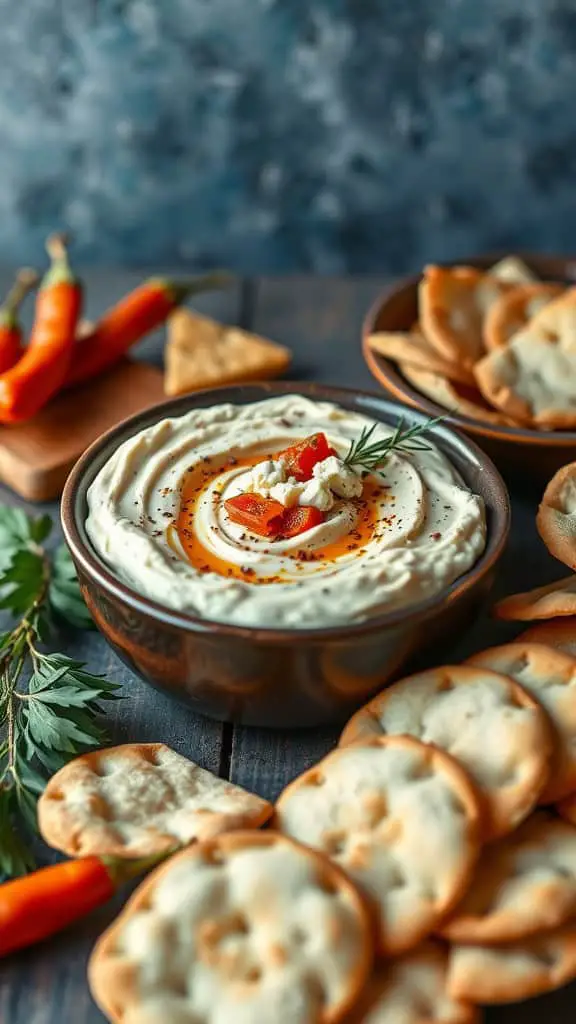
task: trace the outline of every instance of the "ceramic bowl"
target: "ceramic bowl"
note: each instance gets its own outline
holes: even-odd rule
[[[245,404],[278,394],[300,392],[313,399],[325,400],[393,425],[405,411],[381,396],[314,385],[275,383],[223,388],[183,396],[131,417],[96,441],[82,456],[69,476],[62,499],[62,519],[65,536],[77,569],[82,592],[96,624],[115,651],[141,678],[184,701],[200,712],[220,720],[275,727],[307,727],[341,721],[376,692],[429,642],[440,645],[443,639],[458,634],[473,619],[491,587],[509,529],[510,511],[507,490],[497,470],[477,446],[442,424],[430,434],[472,490],[483,497],[488,513],[488,539],[485,553],[471,570],[436,596],[413,605],[354,624],[320,629],[257,629],[219,623],[173,611],[137,593],[114,575],[93,549],[86,533],[87,491],[102,466],[123,441],[159,420],[222,402]],[[411,423],[425,419],[418,412],[407,413]]]
[[[437,404],[417,390],[405,379],[396,364],[373,351],[368,342],[369,335],[377,331],[407,331],[417,319],[417,294],[420,274],[397,282],[382,292],[366,315],[363,326],[363,353],[369,369],[390,396],[423,412],[428,416],[447,415],[447,422],[463,431],[475,440],[503,472],[512,477],[525,476],[530,482],[545,485],[557,469],[576,458],[576,431],[540,431],[517,427],[498,426],[461,416],[448,414],[445,408]],[[572,258],[520,253],[520,257],[538,277],[544,280],[563,281],[573,285],[576,280],[576,258]],[[490,267],[507,253],[494,253],[455,262],[482,268]]]

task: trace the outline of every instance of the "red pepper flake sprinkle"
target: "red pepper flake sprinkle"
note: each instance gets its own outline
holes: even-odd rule
[[[440,532],[435,532],[431,534],[430,533],[430,538],[436,541],[440,540],[442,536]]]

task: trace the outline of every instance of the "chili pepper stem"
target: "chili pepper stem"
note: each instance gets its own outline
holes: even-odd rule
[[[27,295],[39,283],[39,276],[37,272],[30,268],[24,268],[19,271],[13,284],[0,308],[0,326],[7,327],[17,327],[17,313],[23,301]]]
[[[188,298],[198,293],[212,289],[218,289],[230,287],[234,280],[234,275],[224,271],[215,271],[188,280],[178,281],[167,280],[161,279],[163,284],[167,287],[173,300],[175,305],[179,305]]]
[[[180,847],[176,846],[167,851],[145,857],[133,859],[125,859],[103,856],[101,858],[115,887],[116,888],[149,871],[175,853]]]
[[[51,265],[43,278],[41,288],[50,287],[62,283],[70,283],[76,281],[70,266],[68,255],[67,246],[68,239],[66,233],[56,233],[49,236],[46,242],[46,248],[51,261]]]

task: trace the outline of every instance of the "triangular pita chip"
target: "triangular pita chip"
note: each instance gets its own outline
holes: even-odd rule
[[[437,373],[449,379],[466,384],[474,384],[474,378],[470,369],[460,363],[445,359],[429,344],[417,323],[409,332],[394,332],[378,331],[370,335],[368,340],[371,348],[386,358],[410,365],[426,372]]]
[[[441,374],[424,371],[414,366],[401,362],[399,367],[404,377],[419,391],[438,404],[443,406],[455,414],[484,422],[506,425],[510,422],[499,413],[488,407],[480,393],[474,388],[451,381]]]
[[[484,353],[483,327],[485,318],[491,306],[511,285],[476,268],[464,266],[444,267],[429,264],[424,270],[418,291],[421,326],[428,341],[444,358],[471,367]]]
[[[169,396],[216,386],[247,381],[273,379],[283,374],[291,362],[291,354],[288,349],[237,327],[224,325],[183,307],[174,313],[168,322],[168,341],[165,352],[165,391]]]
[[[503,258],[490,268],[488,273],[502,281],[513,284],[529,284],[538,280],[537,276],[531,271],[524,261],[517,257],[512,255]]]

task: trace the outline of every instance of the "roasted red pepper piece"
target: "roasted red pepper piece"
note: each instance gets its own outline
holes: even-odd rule
[[[320,524],[324,521],[324,513],[313,506],[295,506],[285,510],[282,520],[280,531],[281,536],[288,538],[296,536]]]
[[[280,452],[276,457],[284,462],[288,473],[298,481],[305,481],[312,478],[314,466],[329,457],[336,454],[335,450],[330,446],[324,433],[318,432]]]
[[[260,536],[273,537],[279,534],[278,525],[286,509],[280,502],[252,493],[243,493],[225,500],[224,504],[230,518],[234,522],[246,528]]]
[[[287,508],[277,501],[252,493],[244,493],[224,501],[229,517],[235,522],[260,536],[272,538],[279,537],[293,537],[324,521],[324,514],[313,506],[296,506]]]

